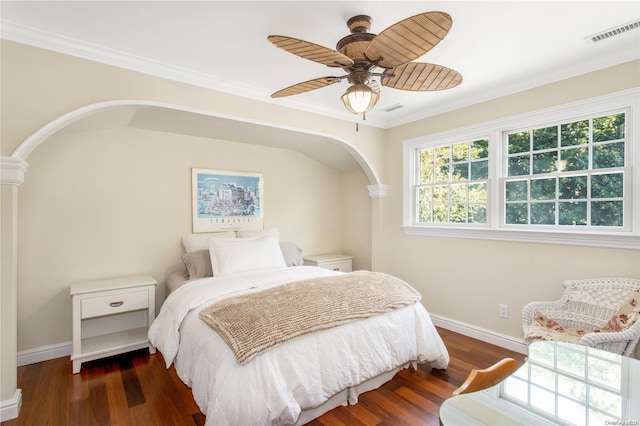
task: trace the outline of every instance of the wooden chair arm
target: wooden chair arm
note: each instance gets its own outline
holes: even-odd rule
[[[481,370],[473,369],[463,384],[451,393],[457,395],[476,391],[488,388],[498,383],[518,369],[519,365],[513,358],[506,358],[489,367]]]

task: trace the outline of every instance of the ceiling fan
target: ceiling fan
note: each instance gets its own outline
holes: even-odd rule
[[[454,88],[462,82],[461,74],[451,69],[438,65],[411,61],[420,57],[437,45],[448,33],[452,25],[452,18],[445,12],[431,11],[412,16],[394,24],[377,35],[368,32],[371,26],[372,18],[366,15],[358,15],[348,20],[347,25],[351,33],[337,42],[336,51],[298,38],[278,35],[268,35],[268,40],[276,46],[296,55],[335,68],[342,68],[347,74],[339,76],[330,76],[317,78],[293,85],[272,94],[272,99],[299,94],[331,85],[346,79],[351,85],[341,98],[346,108],[353,113],[363,115],[374,107],[380,96],[380,90],[373,77],[379,77],[382,86],[409,91],[433,91]]]

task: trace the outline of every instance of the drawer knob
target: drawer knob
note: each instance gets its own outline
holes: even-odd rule
[[[117,307],[122,306],[124,302],[123,301],[120,301],[116,302],[111,302],[109,305],[112,307]]]

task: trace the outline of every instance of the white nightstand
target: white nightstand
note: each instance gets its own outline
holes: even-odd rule
[[[82,363],[142,348],[149,347],[150,353],[155,353],[155,348],[149,344],[147,335],[149,327],[155,317],[155,287],[158,281],[147,275],[75,283],[69,288],[72,301],[73,348],[71,358],[73,365],[73,375],[80,371]]]
[[[327,269],[344,272],[352,272],[352,258],[354,257],[340,254],[323,254],[319,255],[307,256],[303,257],[304,265],[315,266],[321,267]]]

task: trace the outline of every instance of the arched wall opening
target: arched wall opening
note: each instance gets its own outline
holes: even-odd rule
[[[74,281],[148,272],[162,283],[170,271],[180,267],[180,237],[190,231],[190,167],[254,171],[266,163],[265,227],[275,226],[281,229],[281,239],[298,243],[306,254],[340,251],[356,256],[356,269],[371,269],[371,242],[378,200],[385,193],[376,173],[358,149],[339,138],[230,117],[213,115],[208,112],[145,101],[109,101],[83,107],[55,119],[26,139],[2,165],[15,164],[18,176],[29,168],[23,183],[17,181],[20,203],[17,209],[16,235],[20,235],[20,248],[16,251],[19,292],[16,327],[18,358],[29,358],[31,349],[46,346],[54,348],[47,356],[65,356],[70,349],[70,327],[59,327],[70,322],[69,284]],[[164,291],[158,291],[158,308],[164,299]],[[178,149],[191,154],[176,155]]]

